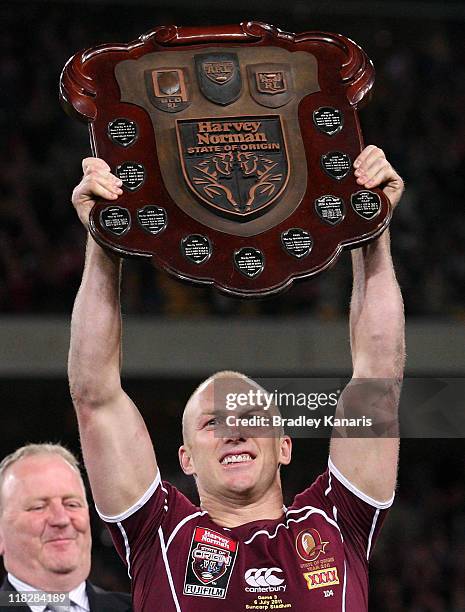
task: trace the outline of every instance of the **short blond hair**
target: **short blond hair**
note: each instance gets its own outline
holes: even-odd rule
[[[59,456],[65,460],[78,474],[82,482],[83,482],[78,459],[74,454],[61,444],[46,442],[48,443],[33,443],[25,445],[19,448],[5,457],[0,463],[0,515],[2,511],[2,489],[7,470],[13,465],[24,458],[41,455],[54,455]],[[84,490],[85,488],[83,483]]]
[[[188,436],[186,414],[190,405],[194,402],[198,395],[200,395],[210,386],[214,384],[218,381],[224,380],[241,381],[252,388],[267,392],[258,382],[246,375],[240,372],[231,370],[223,370],[215,373],[200,383],[188,399],[183,412],[182,421],[182,430],[183,442],[186,443]],[[278,407],[274,405],[279,415],[280,412]],[[284,431],[281,427],[281,435],[284,435]]]
[[[184,443],[186,442],[188,437],[186,416],[189,406],[194,402],[198,395],[201,395],[207,388],[218,380],[231,378],[246,381],[253,385],[257,383],[242,373],[235,371],[224,370],[215,373],[200,383],[190,396],[185,406],[182,417],[182,434]]]

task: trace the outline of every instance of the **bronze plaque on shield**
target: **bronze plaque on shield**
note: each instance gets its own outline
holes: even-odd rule
[[[389,201],[380,189],[362,190],[354,178],[352,163],[364,146],[356,109],[367,98],[374,81],[374,68],[364,52],[345,36],[318,32],[291,34],[267,25],[253,22],[234,26],[202,28],[158,27],[131,44],[99,46],[73,56],[64,67],[60,83],[61,100],[67,112],[89,123],[93,154],[103,158],[122,181],[124,194],[115,202],[100,200],[91,211],[90,230],[96,241],[120,255],[150,256],[155,265],[183,280],[212,285],[228,294],[242,297],[271,295],[289,287],[294,280],[310,277],[334,264],[342,249],[357,247],[377,237],[388,225],[391,214]]]

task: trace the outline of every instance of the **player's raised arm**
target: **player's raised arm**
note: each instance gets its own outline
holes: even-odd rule
[[[82,281],[75,301],[72,319],[68,369],[71,394],[78,418],[83,454],[95,501],[100,513],[109,516],[115,516],[125,511],[138,501],[156,477],[157,470],[152,442],[142,417],[134,404],[122,389],[120,377],[121,347],[120,283],[121,265],[119,258],[106,254],[89,235]],[[114,201],[121,193],[121,181],[112,175],[108,166],[102,159],[88,158],[83,161],[84,176],[74,191],[72,200],[81,221],[87,229],[90,211],[97,196]]]
[[[331,443],[330,458],[337,470],[355,486],[364,493],[377,501],[384,502],[392,497],[396,482],[399,444],[398,437],[398,405],[405,358],[403,302],[391,260],[389,231],[385,231],[379,239],[367,246],[352,252],[353,274],[353,289],[350,314],[351,345],[353,365],[353,379],[342,395],[336,416],[357,417],[364,415],[384,424],[382,433],[378,427],[372,437],[354,438],[339,437],[342,430],[335,429]],[[355,171],[359,184],[369,189],[381,186],[395,208],[403,192],[403,181],[385,158],[383,151],[376,147],[368,146],[354,163]]]

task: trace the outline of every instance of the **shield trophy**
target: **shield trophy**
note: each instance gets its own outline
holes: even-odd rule
[[[332,266],[343,249],[358,247],[378,237],[386,228],[392,215],[389,201],[380,189],[361,189],[354,178],[352,163],[364,146],[356,109],[367,100],[374,81],[374,67],[361,48],[343,35],[320,32],[288,33],[266,24],[251,22],[235,26],[196,28],[161,26],[125,45],[102,45],[74,55],[65,65],[60,82],[60,97],[66,112],[88,123],[93,154],[104,159],[123,183],[123,195],[115,202],[100,200],[90,213],[90,232],[98,243],[122,256],[150,257],[155,265],[179,279],[215,287],[226,294],[243,297],[269,296],[288,288],[296,280],[310,277]]]

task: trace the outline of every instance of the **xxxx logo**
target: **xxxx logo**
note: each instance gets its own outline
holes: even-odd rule
[[[323,587],[340,584],[337,569],[336,567],[332,567],[323,570],[319,570],[305,573],[303,575],[307,582],[307,586],[309,590],[311,590]]]

